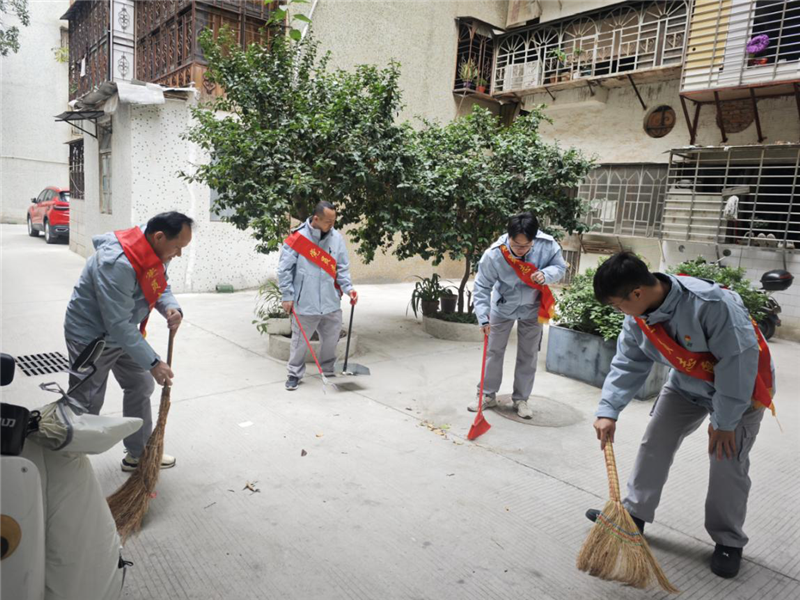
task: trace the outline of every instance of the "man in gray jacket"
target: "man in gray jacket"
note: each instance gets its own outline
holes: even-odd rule
[[[316,206],[312,216],[289,236],[283,245],[278,268],[278,278],[282,296],[282,306],[287,313],[292,314],[292,336],[286,389],[292,391],[296,389],[305,372],[306,343],[295,319],[299,319],[309,340],[315,332],[319,332],[321,348],[318,358],[323,371],[326,375],[332,375],[342,323],[341,297],[344,293],[349,296],[353,305],[357,302],[358,296],[352,285],[349,270],[349,260],[343,237],[334,227],[336,216],[335,207],[328,202],[322,201]]]
[[[173,373],[145,339],[145,328],[150,312],[154,308],[166,318],[170,329],[176,330],[182,322],[182,312],[166,281],[166,267],[191,241],[193,220],[182,213],[169,212],[156,215],[143,228],[137,227],[93,237],[95,253],[88,259],[67,307],[65,322],[65,336],[71,362],[77,357],[87,344],[99,337],[105,337],[106,347],[96,363],[97,373],[73,394],[73,398],[85,406],[90,413],[98,415],[103,405],[109,373],[113,373],[123,392],[123,416],[142,418],[143,427],[123,440],[127,453],[122,462],[122,471],[134,471],[152,431],[150,398],[154,390],[154,381],[163,386],[171,385]],[[175,458],[164,454],[161,465],[164,469],[175,465]]]
[[[484,254],[480,261],[474,285],[474,302],[477,319],[484,333],[489,336],[485,375],[483,408],[497,406],[496,396],[501,384],[505,350],[514,322],[518,322],[518,343],[512,400],[520,417],[530,419],[533,413],[527,402],[533,387],[542,335],[542,294],[551,294],[546,286],[563,278],[567,268],[559,244],[550,236],[540,231],[536,217],[527,211],[509,218],[507,234],[500,237]],[[477,412],[479,397],[467,409]],[[520,277],[528,277],[527,283]]]
[[[743,548],[749,540],[743,529],[751,481],[749,477],[749,455],[758,434],[765,408],[771,408],[775,385],[769,349],[738,294],[707,280],[651,273],[646,264],[632,253],[622,252],[605,261],[595,273],[594,286],[596,299],[617,309],[626,315],[610,370],[605,381],[594,427],[602,446],[614,440],[617,420],[624,409],[644,383],[655,361],[672,367],[670,375],[655,404],[628,483],[628,493],[623,502],[640,530],[653,521],[674,457],[684,438],[698,429],[708,416],[709,483],[705,504],[705,528],[716,545],[710,568],[719,577],[730,578],[738,575]],[[590,509],[586,517],[595,521],[601,511]]]

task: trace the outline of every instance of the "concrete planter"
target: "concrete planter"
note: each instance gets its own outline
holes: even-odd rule
[[[271,335],[291,335],[291,321],[288,316],[284,318],[269,318],[267,322],[267,333]]]
[[[423,316],[423,328],[425,332],[439,339],[454,341],[479,342],[483,341],[483,334],[479,326],[475,324],[454,323],[435,318]]]
[[[569,377],[601,388],[610,369],[611,362],[616,351],[616,341],[604,341],[601,337],[557,326],[551,324],[549,331],[546,359],[546,371]],[[634,397],[638,399],[646,399],[657,395],[666,381],[670,369],[663,365],[656,363],[642,388]]]
[[[290,354],[290,348],[291,338],[280,335],[269,335],[267,352],[269,356],[284,361],[288,361]],[[339,339],[336,351],[337,360],[343,360],[346,352],[347,337],[345,335]],[[353,332],[350,344],[350,359],[357,354],[358,346],[358,337],[357,333]],[[311,346],[319,359],[320,341],[311,341]],[[313,363],[314,359],[307,349],[305,363]]]

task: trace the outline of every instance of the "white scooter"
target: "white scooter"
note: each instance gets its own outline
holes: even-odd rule
[[[84,599],[111,600],[120,598],[128,563],[121,558],[119,537],[104,495],[86,454],[100,453],[112,446],[141,425],[141,420],[92,416],[82,417],[83,410],[69,396],[95,373],[94,362],[104,349],[105,341],[98,339],[88,346],[72,366],[71,374],[80,380],[65,393],[57,383],[40,384],[43,390],[59,393],[60,399],[46,412],[59,414],[51,421],[66,432],[61,438],[48,438],[39,431],[41,413],[2,402],[2,424],[0,468],[0,536],[2,540],[0,567],[0,597],[17,600],[67,600]],[[15,364],[14,358],[3,353],[1,385],[9,385],[14,378]]]

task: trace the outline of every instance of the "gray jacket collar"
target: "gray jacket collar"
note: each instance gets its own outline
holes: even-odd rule
[[[664,300],[660,306],[645,316],[645,321],[649,324],[653,324],[670,320],[674,315],[682,295],[683,289],[676,277],[655,272],[655,276],[662,281],[670,281],[671,287]]]

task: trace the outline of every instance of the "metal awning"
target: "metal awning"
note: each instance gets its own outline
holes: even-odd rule
[[[55,119],[58,122],[66,122],[83,132],[97,139],[97,135],[86,130],[75,123],[86,120],[92,121],[97,128],[97,120],[105,115],[105,111],[91,110],[78,110],[76,111],[66,111],[56,116]]]

